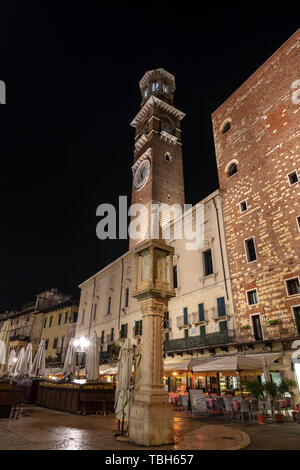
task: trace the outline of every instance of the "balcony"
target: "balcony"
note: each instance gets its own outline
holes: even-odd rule
[[[212,307],[211,310],[213,320],[217,321],[220,320],[226,320],[231,316],[229,313],[230,309],[230,305],[226,304],[225,307],[224,311],[219,311],[217,307]]]
[[[204,310],[204,315],[203,320],[200,320],[199,311],[191,313],[192,317],[192,320],[195,325],[200,324],[207,323],[208,321],[208,311],[206,310]]]
[[[164,344],[164,348],[165,352],[188,350],[206,347],[215,347],[228,344],[236,341],[235,331],[231,330],[227,330],[229,331],[211,333],[206,335],[192,336],[184,338],[180,338],[167,341]]]
[[[183,315],[176,317],[176,324],[178,328],[181,328],[185,326],[190,326],[192,323],[191,319],[191,315],[188,315],[185,323],[185,319]]]
[[[293,325],[289,322],[282,321],[278,321],[278,323],[270,325],[270,324],[264,322],[262,325],[262,339],[255,339],[251,328],[237,328],[237,338],[238,342],[243,343],[249,343],[259,341],[272,341],[277,340],[292,339],[300,336],[300,332],[295,325]]]

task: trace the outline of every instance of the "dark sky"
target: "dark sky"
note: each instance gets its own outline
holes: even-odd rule
[[[78,284],[126,251],[128,241],[99,241],[96,236],[96,207],[103,202],[117,204],[119,194],[130,196],[134,130],[129,124],[140,108],[139,80],[147,70],[163,67],[176,77],[175,106],[187,114],[182,123],[186,202],[195,203],[218,187],[210,114],[220,105],[279,47],[298,29],[297,13],[288,14],[273,5],[271,12],[259,8],[259,16],[249,16],[247,9],[219,8],[208,12],[194,11],[190,3],[185,9],[172,2],[109,2],[105,9],[100,1],[98,8],[81,1],[80,6],[59,2],[18,2],[11,0],[1,4],[0,53],[0,78],[7,84],[7,105],[1,107],[1,237],[0,312],[19,307],[40,291],[54,287],[79,296]]]

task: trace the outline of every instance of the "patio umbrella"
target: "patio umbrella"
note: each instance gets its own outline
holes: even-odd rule
[[[15,377],[20,377],[21,373],[21,367],[25,354],[25,349],[26,348],[22,347],[19,352],[15,365],[12,370],[12,376]]]
[[[45,341],[41,340],[33,362],[32,369],[32,377],[43,376],[45,373]]]
[[[135,379],[134,392],[136,392],[140,389],[141,381],[141,367],[142,349],[142,345],[139,343],[138,343],[134,351],[134,365]]]
[[[119,354],[118,363],[118,374],[117,381],[118,379],[115,395],[115,413],[118,420],[128,420],[129,416],[130,402],[130,392],[129,387],[132,368],[132,359],[130,347],[130,341],[127,337],[121,346]]]
[[[8,363],[9,353],[10,331],[10,321],[8,320],[6,321],[5,321],[1,329],[0,334],[0,377],[8,375]]]
[[[65,359],[64,366],[62,372],[64,376],[65,377],[75,376],[76,360],[76,349],[72,341],[70,341],[68,347]]]
[[[20,364],[19,371],[19,376],[31,376],[32,366],[32,344],[30,343],[29,342],[26,348],[25,353]]]
[[[16,352],[13,348],[10,352],[9,356],[8,365],[8,376],[10,376],[12,375],[12,371],[17,359],[16,358]]]
[[[99,380],[99,357],[98,344],[97,335],[95,331],[94,333],[87,352],[86,363],[86,379],[89,381],[94,381]]]
[[[212,371],[216,372],[229,371],[239,371],[246,370],[261,369],[261,362],[257,359],[251,358],[247,356],[239,355],[234,356],[230,356],[219,358],[215,358],[211,360],[212,361],[207,360],[201,364],[197,364],[192,367],[193,371]]]

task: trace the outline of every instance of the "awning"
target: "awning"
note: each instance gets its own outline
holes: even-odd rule
[[[220,372],[225,371],[248,370],[255,370],[261,368],[261,362],[260,360],[241,355],[237,355],[233,356],[227,356],[219,358],[210,358],[213,359],[202,364],[194,365],[192,366],[193,371],[211,371]]]

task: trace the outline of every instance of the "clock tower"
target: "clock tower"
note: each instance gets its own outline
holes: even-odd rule
[[[163,69],[159,68],[145,73],[139,84],[142,96],[141,109],[131,123],[136,130],[135,136],[134,161],[132,168],[133,175],[132,196],[132,204],[143,204],[148,211],[140,215],[140,225],[138,229],[138,238],[130,238],[129,248],[132,248],[147,238],[147,233],[150,233],[151,210],[154,204],[160,204],[177,205],[178,215],[184,208],[184,186],[180,121],[186,115],[173,106],[173,94],[175,90],[175,81],[174,76]],[[170,214],[176,217],[176,211]]]

